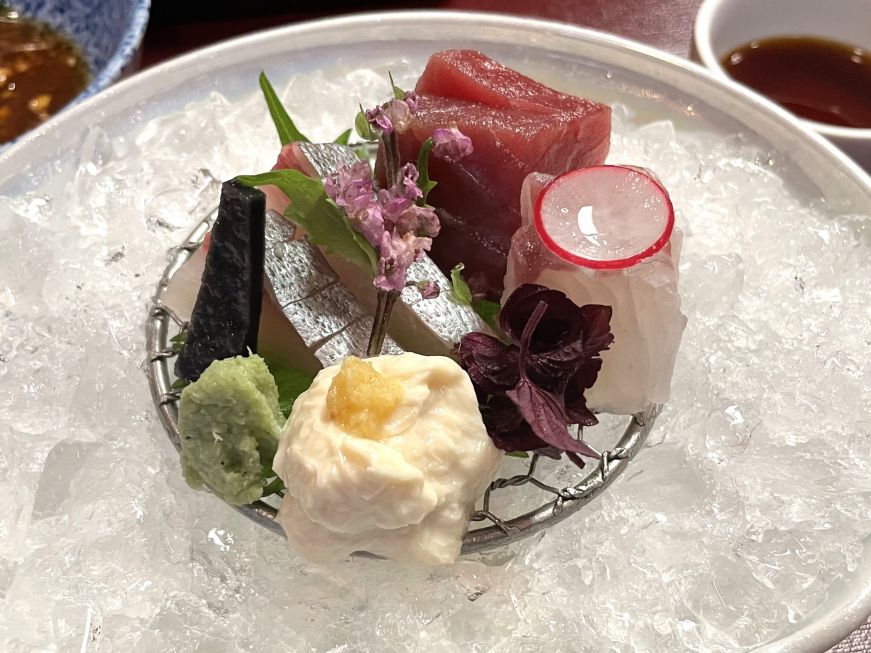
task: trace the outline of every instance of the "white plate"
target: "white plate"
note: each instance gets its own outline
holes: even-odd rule
[[[62,115],[0,155],[0,196],[13,201],[31,192],[46,194],[57,202],[76,202],[63,188],[89,156],[93,157],[95,143],[88,140],[90,127],[99,126],[110,138],[135,137],[146,121],[168,115],[218,89],[230,100],[251,94],[257,73],[265,67],[277,82],[299,72],[404,62],[417,67],[431,51],[457,46],[477,48],[557,86],[569,87],[581,80],[587,95],[599,101],[625,103],[642,120],[670,119],[681,130],[732,134],[738,132],[774,161],[774,168],[795,194],[813,201],[822,199],[843,212],[871,214],[871,179],[856,165],[820,137],[806,131],[785,112],[734,85],[719,81],[691,63],[619,38],[556,23],[480,14],[412,12],[355,16],[298,25],[248,36],[199,51],[136,75]],[[871,540],[865,539],[865,553],[858,566],[830,589],[828,600],[805,619],[785,627],[779,639],[759,647],[759,652],[817,652],[845,638],[871,611]],[[22,268],[32,272],[39,267],[34,255],[3,249],[3,256],[19,257]],[[606,650],[609,635],[604,631],[592,650]],[[160,269],[159,255],[150,256],[149,274]],[[227,151],[227,170],[241,172],[233,162],[231,145]],[[67,370],[85,363],[79,358],[60,362]],[[270,164],[275,153],[266,152],[261,165]],[[86,631],[93,616],[88,607]],[[141,389],[147,405],[144,377]],[[222,530],[208,536],[220,539]],[[99,230],[86,237],[100,238]],[[118,180],[121,185],[137,180]],[[14,554],[15,540],[8,547]],[[113,243],[107,242],[110,257]]]

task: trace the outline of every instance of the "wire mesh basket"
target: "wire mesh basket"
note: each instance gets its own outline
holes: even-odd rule
[[[534,452],[521,464],[525,467],[514,475],[497,478],[489,486],[470,517],[470,527],[464,538],[461,554],[478,553],[506,545],[539,532],[569,517],[604,491],[624,470],[642,447],[661,409],[659,405],[650,405],[645,410],[630,417],[628,424],[612,446],[602,452],[598,463],[585,468],[586,474],[577,482],[561,488],[545,481],[542,472],[545,465],[575,466],[568,461],[550,459]],[[170,363],[177,353],[171,339],[185,327],[185,322],[164,301],[171,279],[201,245],[216,215],[214,210],[195,227],[184,243],[170,252],[170,260],[159,282],[149,310],[146,326],[147,374],[154,403],[170,441],[180,452],[181,444],[178,429],[178,402],[181,391],[174,387],[174,374]],[[519,488],[537,488],[543,502],[536,508],[512,516],[501,514],[514,503],[509,498],[499,510],[491,508],[495,492],[516,493]],[[276,522],[278,496],[272,496],[249,505],[234,507],[253,521],[279,535],[284,536],[281,526]]]

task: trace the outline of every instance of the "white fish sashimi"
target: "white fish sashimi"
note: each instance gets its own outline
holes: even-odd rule
[[[668,243],[655,254],[628,269],[618,270],[596,270],[569,263],[551,252],[542,242],[533,223],[533,212],[537,196],[553,177],[534,173],[526,177],[521,194],[523,225],[513,236],[508,263],[503,300],[518,286],[524,283],[535,283],[562,291],[577,305],[598,304],[612,306],[611,330],[615,341],[601,356],[603,364],[595,384],[585,394],[588,407],[593,411],[626,414],[638,413],[650,404],[664,404],[668,399],[677,352],[687,320],[680,310],[681,302],[677,286],[682,233],[675,228]]]
[[[170,280],[162,299],[163,304],[172,310],[182,320],[189,321],[195,304],[205,266],[207,251],[207,247],[199,247],[177,271]]]

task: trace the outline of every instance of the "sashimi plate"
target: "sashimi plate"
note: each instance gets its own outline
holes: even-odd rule
[[[631,42],[561,24],[480,14],[410,12],[356,16],[293,26],[231,41],[148,70],[72,109],[0,155],[0,510],[0,650],[286,650],[820,651],[848,635],[871,611],[871,351],[871,181],[855,164],[766,100],[712,78],[693,65]],[[188,490],[154,408],[145,376],[145,312],[168,255],[216,205],[216,181],[264,169],[275,161],[276,139],[257,89],[257,74],[266,69],[297,120],[313,138],[330,138],[351,124],[356,108],[382,99],[388,69],[400,83],[411,84],[431,52],[451,47],[474,48],[561,90],[614,106],[611,161],[650,167],[670,189],[686,241],[680,280],[689,319],[669,402],[628,473],[571,519],[497,553],[438,569],[402,568],[363,559],[320,567],[301,563],[280,540],[206,494]],[[564,471],[559,486],[574,482]]]

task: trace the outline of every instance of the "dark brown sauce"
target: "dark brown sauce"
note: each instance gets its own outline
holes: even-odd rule
[[[722,63],[728,74],[738,81],[762,93],[801,117],[834,125],[865,128],[871,127],[871,52],[862,48],[820,38],[806,37],[778,37],[757,40],[735,49],[723,58]]]
[[[89,70],[81,53],[73,43],[62,35],[41,23],[21,17],[13,10],[0,6],[0,143],[8,142],[47,119],[78,95],[89,83]]]

